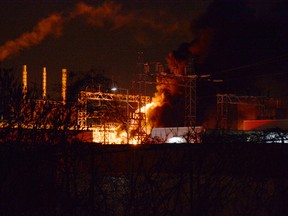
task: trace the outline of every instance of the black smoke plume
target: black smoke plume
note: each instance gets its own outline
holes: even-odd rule
[[[224,82],[217,86],[210,80],[197,82],[197,117],[199,125],[207,121],[207,113],[216,108],[216,93],[234,93],[240,95],[258,95],[275,94],[286,95],[288,82],[287,78],[288,58],[288,28],[284,27],[288,25],[288,4],[284,1],[273,2],[268,0],[260,1],[252,1],[238,0],[234,1],[226,0],[216,0],[209,5],[206,12],[202,16],[191,22],[191,29],[193,37],[190,42],[181,44],[178,50],[170,52],[167,58],[167,62],[170,69],[175,67],[181,69],[176,72],[183,75],[183,66],[193,59],[196,74],[210,74],[212,79],[222,79]],[[165,98],[165,103],[160,103],[153,111],[150,119],[155,120],[155,126],[176,126],[183,125],[184,116],[179,114],[184,112],[183,105],[184,101],[183,96],[183,89],[178,88],[179,92],[173,88],[174,93],[171,93],[171,86],[163,86],[155,93]],[[278,85],[271,85],[272,81]]]

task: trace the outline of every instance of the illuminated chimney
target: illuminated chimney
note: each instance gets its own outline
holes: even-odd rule
[[[67,81],[67,69],[62,69],[62,100],[64,105],[66,102],[66,97]]]
[[[22,86],[23,84],[22,88],[22,92],[25,96],[26,95],[28,86],[27,83],[27,66],[25,65],[23,65],[22,80]]]
[[[43,87],[42,92],[42,98],[45,99],[47,98],[46,83],[47,83],[46,80],[46,76],[47,78],[46,73],[46,67],[43,67],[42,82],[42,89]]]
[[[149,74],[150,71],[150,67],[148,63],[145,63],[144,66],[144,72],[145,74]]]

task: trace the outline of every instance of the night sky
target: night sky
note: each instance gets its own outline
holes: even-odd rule
[[[288,4],[284,1],[214,1],[208,8],[206,12],[198,21],[194,23],[194,31],[210,35],[206,51],[197,58],[204,63],[199,64],[199,71],[210,72],[216,78],[224,79],[223,86],[227,93],[234,93],[244,95],[287,96],[288,50],[288,32],[287,28],[288,20],[288,13],[287,15]]]
[[[224,91],[236,92],[243,94],[263,94],[286,95],[286,81],[288,48],[287,37],[288,7],[284,0],[248,0],[244,1],[212,0],[192,0],[188,1],[176,0],[143,0],[107,1],[85,0],[81,2],[72,0],[67,1],[53,0],[16,0],[12,1],[0,0],[0,26],[1,30],[0,39],[0,55],[2,62],[2,67],[14,67],[20,77],[22,65],[27,63],[29,76],[29,84],[33,82],[40,86],[42,66],[46,66],[48,74],[48,92],[61,80],[61,67],[76,72],[94,70],[101,72],[105,75],[116,80],[127,89],[136,77],[137,51],[144,51],[144,60],[148,62],[160,61],[164,63],[168,53],[181,47],[180,52],[173,52],[176,58],[182,58],[183,43],[188,44],[189,57],[195,60],[197,73],[206,74],[212,74],[215,79],[223,79]],[[4,49],[9,41],[16,41],[26,33],[35,32],[39,34],[33,37],[24,43],[19,42],[17,49],[4,56]],[[54,23],[49,30],[38,27],[41,20],[50,18],[56,12]]]
[[[138,0],[114,1],[107,6],[112,12],[101,11],[95,12],[103,15],[93,17],[86,14],[79,15],[75,11],[76,6],[80,1],[71,0],[67,1],[53,0],[12,0],[0,0],[0,12],[1,16],[0,25],[1,30],[0,43],[2,50],[6,42],[15,40],[25,33],[32,32],[37,23],[55,13],[60,13],[62,24],[54,28],[51,34],[48,34],[36,44],[21,48],[16,52],[6,57],[2,62],[2,67],[15,67],[20,77],[22,65],[27,64],[30,82],[41,84],[41,73],[43,65],[47,67],[48,85],[50,89],[61,80],[61,68],[65,67],[70,71],[88,71],[92,69],[100,72],[117,81],[127,89],[136,76],[137,51],[144,52],[144,61],[159,61],[164,62],[169,51],[177,48],[180,43],[191,40],[190,20],[205,10],[210,1],[142,1]],[[95,9],[102,8],[105,1],[88,0],[80,2]],[[126,18],[123,25],[118,26],[114,22],[118,17],[110,19],[113,15]],[[72,12],[74,17],[70,18]]]

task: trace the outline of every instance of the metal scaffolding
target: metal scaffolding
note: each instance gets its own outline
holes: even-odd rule
[[[102,120],[101,122],[98,122],[97,129],[104,133],[103,141],[105,145],[109,139],[108,137],[108,133],[105,132],[109,130],[109,125],[116,123],[109,119],[110,112],[113,111],[112,107],[116,104],[111,104],[114,102],[123,103],[127,104],[124,109],[126,109],[126,113],[129,112],[126,117],[127,117],[127,125],[129,121],[130,128],[137,131],[137,135],[138,143],[141,143],[142,139],[145,134],[141,133],[140,129],[142,128],[141,124],[143,123],[143,113],[140,112],[140,108],[145,105],[151,102],[151,98],[148,96],[125,94],[116,93],[118,94],[110,93],[105,93],[100,91],[96,92],[81,91],[78,97],[78,101],[80,104],[80,108],[78,111],[78,117],[77,119],[78,127],[83,128],[89,128],[93,129],[94,126],[88,124],[88,120],[94,118]],[[88,101],[95,101],[94,105],[98,108],[96,110],[91,117],[88,113]],[[107,105],[103,106],[103,101],[108,102],[109,106],[108,108]],[[96,126],[94,129],[96,130]]]
[[[146,85],[176,85],[184,88],[185,95],[184,96],[185,103],[184,118],[184,126],[188,127],[192,127],[196,125],[196,81],[199,77],[193,73],[192,64],[187,64],[184,68],[184,74],[179,75],[178,73],[174,73],[174,70],[179,70],[178,68],[174,68],[167,71],[169,72],[165,72],[164,67],[161,63],[157,62],[153,62],[151,63],[147,63],[143,64],[144,71],[138,74],[138,79],[137,83],[138,83],[140,95],[146,88]],[[171,82],[171,80],[175,80],[177,82]]]
[[[239,96],[232,94],[217,94],[217,120],[218,128],[221,129],[230,129],[228,123],[228,119],[229,113],[231,110],[229,109],[229,105],[233,104],[238,105],[242,104],[243,105],[251,105],[258,106],[259,108],[259,113],[261,116],[265,116],[265,112],[267,101],[270,100],[269,98],[260,96]]]
[[[184,126],[188,127],[195,126],[196,126],[196,78],[188,78],[190,79],[186,79],[185,86],[185,111]]]

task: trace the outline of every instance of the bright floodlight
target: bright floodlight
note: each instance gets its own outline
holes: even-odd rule
[[[188,142],[184,139],[186,138],[180,137],[174,137],[167,139],[166,143],[186,143]]]

